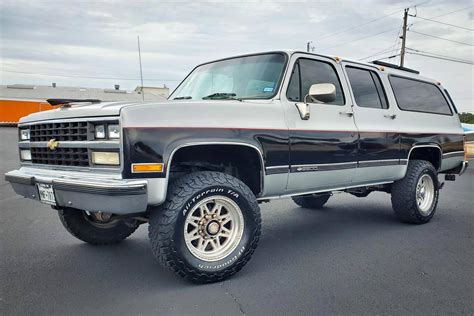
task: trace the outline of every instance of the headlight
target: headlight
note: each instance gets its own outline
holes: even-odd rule
[[[108,125],[108,138],[111,139],[116,139],[120,138],[120,128],[118,124],[110,124],[112,125]]]
[[[30,129],[21,129],[20,132],[20,140],[30,140]]]
[[[95,128],[95,138],[98,139],[105,139],[105,125],[96,125]]]
[[[20,150],[20,156],[21,160],[28,160],[28,161],[32,160],[31,153],[31,151],[29,150]]]
[[[115,152],[94,152],[93,150],[92,155],[92,160],[93,164],[100,165],[118,165],[120,164],[119,153]]]

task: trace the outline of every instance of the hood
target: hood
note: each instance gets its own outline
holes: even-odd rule
[[[71,118],[90,117],[113,116],[119,116],[121,109],[125,107],[138,105],[152,103],[150,102],[102,102],[93,104],[89,103],[82,103],[71,104],[71,107],[59,108],[51,110],[33,113],[20,119],[20,124],[25,123],[48,120],[64,119]]]

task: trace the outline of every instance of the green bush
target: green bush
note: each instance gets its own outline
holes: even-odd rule
[[[474,124],[474,115],[473,113],[463,112],[458,114],[460,119],[461,123]]]

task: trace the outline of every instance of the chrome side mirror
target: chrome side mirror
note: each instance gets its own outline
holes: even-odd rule
[[[307,102],[308,104],[308,98],[310,98],[311,102],[322,103],[327,103],[332,102],[335,100],[336,96],[336,88],[334,84],[330,83],[320,83],[318,84],[314,84],[310,87],[308,95],[306,95],[304,100],[306,104]]]

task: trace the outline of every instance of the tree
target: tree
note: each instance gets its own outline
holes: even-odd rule
[[[463,112],[464,113],[460,113],[459,116],[461,123],[474,124],[474,115],[473,113]]]

